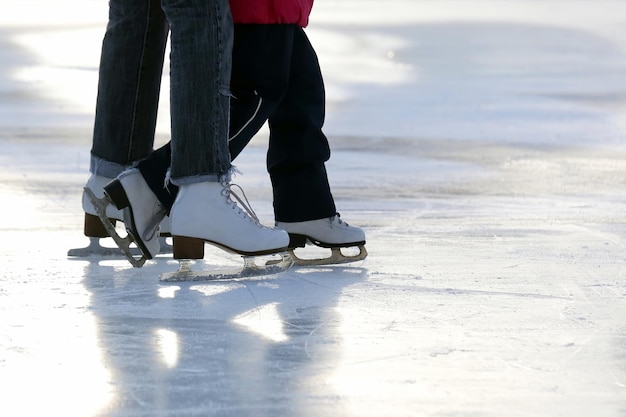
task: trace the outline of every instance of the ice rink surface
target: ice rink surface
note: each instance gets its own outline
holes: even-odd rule
[[[294,417],[541,416],[626,417],[626,1],[317,0],[308,33],[318,51],[327,84],[328,110],[326,130],[334,153],[327,167],[338,207],[345,221],[366,228],[369,258],[356,264],[321,268],[295,268],[278,276],[236,281],[177,284],[160,284],[159,275],[178,266],[166,255],[137,270],[123,260],[69,259],[66,251],[89,243],[82,233],[81,190],[87,178],[100,43],[106,22],[107,4],[105,0],[0,0],[0,199],[0,416],[242,416]],[[243,174],[237,177],[264,223],[272,223],[271,191],[264,164],[267,136],[263,132],[234,163]],[[168,140],[168,74],[165,74],[157,143]],[[239,259],[207,247],[206,267],[238,264]]]

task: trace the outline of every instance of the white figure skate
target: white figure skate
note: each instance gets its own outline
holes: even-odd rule
[[[359,261],[367,258],[367,252],[365,248],[365,235],[362,229],[352,226],[341,220],[339,214],[328,218],[299,222],[276,222],[276,226],[288,232],[290,239],[290,253],[295,265],[302,266],[315,266],[341,264]],[[319,247],[331,249],[331,254],[327,257],[310,259],[298,256],[295,252],[296,248],[304,248],[308,242]],[[342,248],[358,248],[358,254],[352,255],[347,255],[342,252]]]
[[[283,272],[292,266],[293,262],[287,251],[289,237],[285,231],[264,226],[259,221],[244,196],[240,197],[232,191],[232,187],[239,187],[228,183],[204,182],[181,186],[171,212],[171,222],[174,252],[174,258],[181,262],[178,272],[162,274],[161,280],[166,282],[208,280],[249,277]],[[205,242],[231,253],[241,255],[244,260],[244,268],[222,271],[201,271],[195,272],[191,270],[191,260],[203,259]],[[279,260],[274,259],[264,264],[257,264],[255,260],[264,255],[280,256]]]
[[[159,227],[166,215],[166,211],[149,187],[138,169],[131,169],[126,171],[104,187],[104,197],[99,199],[89,190],[85,190],[95,208],[103,225],[133,266],[140,267],[144,264],[146,260],[151,259],[160,253],[160,242]],[[127,234],[124,238],[119,235],[112,222],[108,221],[107,210],[112,206],[122,211]],[[141,254],[136,254],[133,250],[132,244],[136,245]]]
[[[90,244],[84,248],[69,249],[68,256],[74,257],[142,257],[142,251],[136,247],[127,247],[127,254],[116,240],[118,247],[113,248],[102,246],[100,242],[104,238],[121,239],[116,230],[117,221],[124,223],[123,211],[119,209],[105,197],[104,189],[113,179],[92,174],[89,179],[83,191],[82,203],[85,216],[84,234],[90,239]],[[169,219],[165,216],[159,230],[160,254],[172,253],[172,246],[168,244],[166,239],[169,235]],[[163,227],[164,232],[160,233]]]
[[[109,248],[101,245],[101,239],[109,237],[109,233],[99,218],[97,211],[92,203],[87,190],[97,198],[103,198],[104,186],[112,180],[106,177],[98,176],[92,174],[89,178],[85,187],[82,198],[82,204],[85,215],[84,220],[84,234],[89,238],[90,242],[88,246],[83,248],[76,248],[68,250],[68,256],[73,257],[120,257],[124,254],[117,247]],[[115,227],[116,221],[122,221],[122,212],[111,205],[106,211],[106,215],[107,221]]]

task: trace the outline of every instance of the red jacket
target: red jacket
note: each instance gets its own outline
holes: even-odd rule
[[[306,28],[314,0],[229,0],[234,23],[273,24],[295,24]]]

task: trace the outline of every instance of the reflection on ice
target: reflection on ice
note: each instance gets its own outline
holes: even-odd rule
[[[158,289],[158,293],[159,297],[164,298],[174,298],[176,293],[176,292],[180,290],[180,287],[176,286],[163,286]]]
[[[3,322],[12,322],[9,339],[0,340],[0,390],[3,394],[0,408],[5,416],[40,416],[54,414],[54,410],[63,410],[63,416],[78,417],[97,415],[114,397],[112,376],[104,364],[103,352],[98,342],[97,322],[92,314],[77,314],[85,300],[75,300],[76,306],[67,305],[62,308],[56,304],[61,298],[39,297],[33,292],[30,307],[22,305],[12,308],[13,318],[9,318],[6,311],[2,312]],[[10,290],[5,282],[2,290]],[[5,328],[1,333],[8,334]]]
[[[277,307],[278,303],[270,303],[253,309],[243,313],[234,318],[232,322],[244,327],[248,330],[258,334],[274,342],[285,342],[288,338],[283,329],[283,322],[278,312]]]
[[[190,290],[199,292],[203,294],[208,297],[221,294],[230,291],[235,287],[241,286],[239,284],[209,284],[205,285],[194,285],[190,287]]]
[[[162,360],[168,368],[172,368],[176,366],[178,362],[179,349],[178,348],[178,337],[176,333],[170,330],[161,328],[155,331],[156,337],[157,351],[160,352]]]

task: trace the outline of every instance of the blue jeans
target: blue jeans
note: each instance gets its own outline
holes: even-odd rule
[[[227,0],[109,0],[109,23],[103,40],[90,171],[99,176],[114,177],[152,152],[160,86],[168,28],[171,33],[170,103],[172,146],[171,177],[173,183],[181,185],[204,181],[216,181],[230,170],[231,164],[227,140],[228,136],[232,39],[232,21]]]

